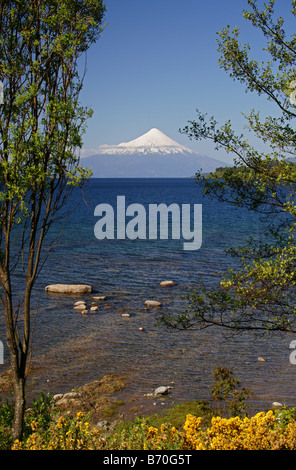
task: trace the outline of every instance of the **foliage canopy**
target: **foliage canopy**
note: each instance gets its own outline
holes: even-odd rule
[[[0,282],[1,286],[0,299],[5,315],[7,339],[9,350],[16,402],[14,430],[16,439],[21,437],[25,399],[24,394],[27,360],[30,349],[31,315],[31,299],[33,287],[43,262],[43,257],[51,247],[44,248],[45,238],[52,223],[69,198],[73,187],[82,184],[90,173],[79,166],[79,152],[86,121],[93,113],[78,102],[83,83],[83,74],[79,73],[81,66],[79,59],[101,35],[105,6],[101,0],[28,0],[0,1],[0,78],[4,85],[3,102],[0,106]],[[23,294],[18,296],[21,276],[24,282]]]
[[[166,322],[174,327],[203,329],[212,326],[219,326],[234,332],[250,330],[261,332],[273,331],[296,332],[296,250],[295,239],[296,217],[296,159],[296,132],[293,125],[296,114],[295,88],[296,84],[296,33],[288,33],[288,19],[277,15],[277,7],[281,2],[270,0],[266,3],[248,0],[249,10],[244,11],[244,18],[262,33],[265,44],[263,52],[269,59],[263,61],[252,58],[253,51],[249,43],[244,45],[239,42],[240,32],[237,28],[231,29],[229,25],[219,33],[220,66],[234,79],[242,83],[246,91],[262,95],[274,105],[274,115],[262,117],[260,112],[253,109],[249,115],[245,115],[247,130],[262,143],[263,150],[252,144],[243,134],[237,135],[230,120],[220,127],[215,119],[197,111],[198,119],[189,122],[182,131],[191,139],[210,139],[218,150],[223,149],[234,156],[234,166],[207,176],[196,174],[197,182],[203,186],[204,194],[239,207],[245,207],[260,215],[264,235],[260,239],[250,238],[246,245],[228,251],[241,259],[240,269],[230,270],[225,274],[219,285],[212,289],[202,285],[190,292],[186,311],[174,318],[165,318]],[[290,12],[293,22],[296,15],[296,1],[292,0]]]

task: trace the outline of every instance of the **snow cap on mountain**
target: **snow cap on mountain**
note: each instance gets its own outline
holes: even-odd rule
[[[139,137],[135,139],[128,142],[124,142],[118,145],[118,147],[178,147],[181,149],[185,148],[156,128],[152,128],[151,130]]]
[[[120,155],[136,154],[183,154],[190,155],[195,153],[190,149],[181,145],[156,128],[152,128],[151,130],[139,137],[133,140],[127,142],[123,142],[117,145],[102,145],[94,149],[87,149],[83,151],[81,156],[88,156],[91,154]]]

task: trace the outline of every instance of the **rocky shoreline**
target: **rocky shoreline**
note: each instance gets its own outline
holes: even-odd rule
[[[52,397],[59,412],[74,415],[79,411],[90,415],[91,422],[94,423],[112,415],[113,417],[118,416],[120,406],[122,402],[116,399],[116,393],[126,387],[126,382],[124,376],[117,376],[110,374],[111,375],[106,375],[101,379],[86,384],[72,391],[62,394],[57,394]]]
[[[122,395],[120,392],[124,391],[128,386],[127,376],[114,374],[107,374],[100,379],[85,384],[65,393],[58,393],[52,396],[56,408],[60,414],[74,415],[80,411],[89,415],[91,424],[96,426],[101,429],[107,430],[119,422],[128,419],[133,419],[137,416],[142,416],[155,413],[155,406],[160,404],[163,405],[171,405],[172,403],[166,400],[174,384],[166,386],[159,386],[154,391],[144,394],[141,404],[136,402],[129,394],[128,390]],[[0,375],[0,394],[6,397],[10,396],[13,388],[10,371],[9,370]],[[35,374],[30,373],[29,377]]]
[[[145,393],[142,400],[138,401],[130,395],[128,379],[125,375],[111,374],[107,374],[100,379],[85,384],[79,387],[65,393],[58,393],[52,396],[53,401],[56,409],[60,415],[64,415],[75,416],[77,412],[82,412],[88,416],[92,425],[104,432],[111,431],[119,424],[127,420],[132,420],[138,416],[147,416],[161,412],[171,407],[175,404],[173,400],[171,391],[174,387],[174,383],[166,386],[160,386],[156,388],[151,392]],[[0,375],[0,397],[3,393],[6,398],[12,391],[12,383],[9,370]],[[284,405],[280,402],[274,401],[268,409],[281,409]],[[157,405],[163,405],[160,412]],[[28,406],[30,406],[29,399]]]

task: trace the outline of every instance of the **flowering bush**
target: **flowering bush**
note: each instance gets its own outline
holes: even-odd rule
[[[296,422],[292,419],[287,426],[283,428],[277,424],[276,417],[273,411],[268,411],[267,413],[261,412],[250,418],[247,417],[243,419],[236,417],[227,419],[219,417],[212,418],[212,426],[205,431],[201,431],[199,427],[200,422],[194,417],[188,414],[184,428],[185,432],[184,440],[185,446],[190,449],[207,450],[296,450]]]
[[[32,434],[23,442],[15,441],[11,450],[92,450],[98,448],[100,448],[101,442],[99,431],[95,428],[91,428],[84,415],[82,412],[78,412],[75,419],[71,418],[59,417],[56,423],[54,424],[45,432],[39,429],[36,421],[31,421]]]
[[[162,449],[211,450],[296,450],[296,421],[293,419],[284,427],[278,424],[276,414],[272,411],[268,411],[267,413],[261,412],[250,418],[246,417],[245,418],[235,417],[230,418],[212,417],[211,426],[206,429],[201,429],[202,418],[191,415],[187,415],[183,430],[178,430],[174,427],[162,425],[160,429],[150,426],[143,421],[135,426],[128,432],[126,431],[114,437],[114,435],[111,448],[124,449],[129,449],[158,450]]]
[[[45,431],[40,428],[37,421],[31,421],[32,434],[22,442],[17,441],[12,445],[12,450],[82,450],[86,449],[133,450],[296,450],[296,422],[293,417],[287,422],[279,421],[276,411],[268,411],[267,413],[261,412],[250,418],[248,417],[242,418],[238,417],[224,418],[218,416],[212,417],[211,426],[202,428],[202,418],[188,414],[182,431],[173,426],[163,424],[158,428],[150,425],[144,420],[139,418],[130,425],[103,438],[97,429],[91,427],[83,413],[79,412],[75,418],[69,418],[61,417]]]
[[[121,429],[111,435],[105,445],[106,449],[131,450],[163,450],[167,449],[174,450],[181,448],[183,440],[183,435],[173,426],[162,424],[159,429],[148,424],[145,419],[137,418],[134,422],[129,425],[126,425]]]

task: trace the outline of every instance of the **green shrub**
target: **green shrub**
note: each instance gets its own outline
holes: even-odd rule
[[[286,406],[282,408],[274,411],[274,412],[276,419],[277,424],[282,428],[286,428],[287,425],[292,421],[296,421],[296,408],[293,408],[287,409]]]
[[[5,403],[0,405],[0,450],[6,450],[11,448],[12,442],[12,428],[14,416],[14,404],[9,402],[7,397]]]
[[[26,410],[24,420],[24,425],[23,434],[25,440],[32,434],[32,422],[37,423],[39,429],[45,432],[49,427],[52,421],[55,411],[52,397],[41,392],[39,400],[35,399],[33,401],[32,407]],[[4,403],[0,405],[0,450],[7,450],[11,448],[12,444],[12,430],[14,418],[14,404],[13,397],[10,401],[7,397]]]
[[[230,418],[236,416],[243,417],[247,416],[246,407],[247,409],[246,401],[252,393],[250,390],[241,387],[239,380],[234,377],[233,373],[230,369],[222,367],[218,367],[213,371],[214,384],[211,390],[213,399],[217,404],[219,403],[217,412],[229,414]]]

